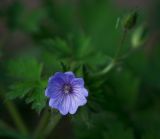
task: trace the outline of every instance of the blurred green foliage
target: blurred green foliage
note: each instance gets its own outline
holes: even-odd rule
[[[109,0],[84,0],[72,1],[40,0],[37,8],[31,8],[19,0],[15,0],[3,9],[0,9],[0,18],[5,23],[7,30],[5,38],[0,38],[0,95],[2,99],[0,105],[0,138],[32,138],[33,133],[32,129],[35,129],[39,121],[39,116],[30,109],[28,113],[22,114],[27,124],[30,120],[34,125],[27,125],[30,129],[29,135],[25,136],[14,129],[15,125],[11,121],[6,118],[5,101],[9,100],[13,100],[20,112],[23,113],[26,108],[30,107],[39,113],[46,111],[43,109],[48,108],[48,103],[44,93],[48,78],[58,71],[74,71],[77,76],[83,76],[86,86],[89,91],[88,101],[87,105],[79,109],[76,114],[72,116],[68,116],[70,119],[67,128],[71,130],[65,138],[70,138],[83,139],[88,138],[97,139],[101,138],[106,139],[159,139],[160,135],[160,83],[160,62],[159,64],[160,50],[158,43],[150,44],[150,38],[155,30],[152,30],[152,25],[149,29],[149,22],[146,18],[147,12],[138,10],[140,18],[135,26],[127,32],[123,47],[121,48],[116,65],[108,72],[101,75],[97,74],[113,61],[114,57],[123,35],[124,29],[121,24],[115,22],[123,22],[123,17],[127,13],[132,13],[132,10],[118,8],[114,2]],[[52,122],[57,124],[54,131],[50,130],[50,125],[47,129],[46,133],[51,133],[45,137],[50,138],[55,136],[59,139],[64,138],[63,132],[59,126],[67,126],[63,122],[63,116],[61,121],[63,125],[54,122],[54,114],[52,114]],[[14,44],[11,38],[18,31],[28,39],[22,47],[19,43]],[[15,37],[15,42],[20,42],[20,35]],[[148,28],[143,30],[146,26],[141,26],[147,22]],[[3,123],[10,123],[11,129]],[[40,135],[44,133],[39,132],[39,138],[41,139]],[[39,127],[45,123],[43,120]],[[25,103],[29,104],[26,107]]]
[[[44,91],[46,84],[42,79],[41,81],[42,64],[36,63],[38,62],[34,59],[30,57],[29,58],[17,59],[8,62],[8,73],[11,77],[14,76],[14,77],[17,81],[18,82],[14,81],[15,83],[10,86],[10,90],[12,90],[7,94],[6,98],[13,99],[17,98],[18,97],[22,99],[24,99],[24,97],[26,97],[25,101],[27,102],[25,103],[32,103],[32,108],[35,109],[40,112],[45,106],[46,102],[46,98],[44,96]]]

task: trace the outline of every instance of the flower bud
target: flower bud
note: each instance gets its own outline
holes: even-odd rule
[[[143,45],[147,38],[148,34],[148,29],[146,25],[142,25],[140,26],[136,29],[135,30],[133,33],[131,41],[133,49],[134,48],[136,48],[142,45]]]
[[[136,25],[138,15],[137,12],[133,12],[124,17],[123,21],[122,22],[122,26],[125,28],[123,29],[128,29],[126,30],[131,29]]]

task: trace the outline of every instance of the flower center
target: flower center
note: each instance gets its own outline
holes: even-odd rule
[[[67,84],[68,85],[64,85],[63,90],[65,94],[71,93],[72,89],[72,87],[71,86]]]

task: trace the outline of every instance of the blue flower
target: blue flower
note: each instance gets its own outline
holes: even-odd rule
[[[68,72],[62,73],[63,72],[58,72],[49,78],[48,85],[47,89],[46,87],[45,95],[50,98],[49,102],[49,106],[52,108],[58,109],[62,115],[64,115],[69,114],[67,113],[73,114],[76,112],[78,107],[81,106],[85,105],[87,102],[87,101],[86,97],[88,96],[88,92],[86,88],[84,86],[84,82],[83,78],[76,78],[74,74],[72,72]]]

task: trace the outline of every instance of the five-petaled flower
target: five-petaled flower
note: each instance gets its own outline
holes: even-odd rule
[[[74,74],[72,72],[68,72],[62,73],[63,72],[58,72],[49,78],[48,85],[47,89],[46,87],[45,95],[50,98],[49,102],[49,106],[52,108],[58,109],[62,115],[64,115],[69,114],[67,113],[73,114],[76,112],[78,107],[81,106],[85,105],[87,102],[87,101],[86,97],[88,96],[88,92],[86,88],[84,86],[84,82],[83,78],[76,78]]]

